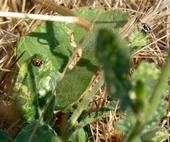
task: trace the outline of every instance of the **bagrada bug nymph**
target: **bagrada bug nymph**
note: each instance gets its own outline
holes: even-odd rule
[[[34,66],[40,67],[42,64],[42,60],[41,59],[36,57],[37,58],[33,58],[32,62]]]
[[[150,26],[145,23],[143,23],[142,31],[146,33],[150,33],[151,32],[151,28],[149,27]]]

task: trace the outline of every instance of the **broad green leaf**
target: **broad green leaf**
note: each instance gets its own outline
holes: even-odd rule
[[[56,71],[62,71],[63,68],[67,62],[70,54],[71,54],[71,50],[69,42],[69,34],[64,30],[66,30],[64,24],[51,22],[44,22],[33,31],[33,32],[26,36],[22,38],[21,39],[18,45],[18,53],[23,53],[21,52],[25,51],[24,55],[22,57],[19,61],[18,64],[21,65],[24,61],[24,63],[29,59],[36,54],[38,54],[42,56],[43,58],[47,58],[52,63],[53,69],[54,67]]]
[[[32,138],[31,142],[61,142],[60,138],[59,137],[55,132],[49,125],[45,125],[44,123],[44,125],[40,124],[39,125],[38,129],[37,129],[34,134],[33,131],[34,131],[36,124],[39,122],[33,122],[29,124],[24,128],[22,129],[16,137],[15,142],[29,142],[27,141],[31,138],[29,137],[32,136]]]
[[[58,85],[56,90],[57,92],[56,102],[57,108],[61,108],[60,109],[68,107],[69,105],[78,100],[82,93],[85,91],[89,84],[93,76],[97,71],[99,69],[99,65],[95,59],[93,58],[96,57],[92,54],[94,54],[94,48],[89,48],[86,53],[88,54],[83,54],[82,58],[80,60],[77,64],[75,68],[73,70],[69,70],[64,77],[64,78]]]
[[[74,24],[68,25],[68,29],[69,28],[74,31],[75,41],[78,42],[79,42],[81,38],[85,36],[86,37],[86,41],[83,45],[83,46],[89,44],[89,42],[95,42],[96,34],[99,28],[104,27],[102,28],[106,28],[112,31],[116,31],[123,27],[127,22],[129,17],[130,16],[126,13],[119,10],[110,10],[100,9],[79,8],[79,9],[74,10],[82,17],[93,23],[93,27],[92,31],[87,33],[85,30],[79,27]]]
[[[24,51],[23,55],[17,63],[20,71],[19,72],[16,83],[14,89],[16,100],[23,111],[23,117],[29,121],[34,120],[35,116],[37,118],[43,110],[45,105],[55,88],[57,80],[61,77],[61,73],[69,58],[71,54],[71,50],[69,42],[69,34],[65,31],[64,24],[51,22],[45,22],[30,34],[22,38],[21,39],[18,45],[18,53],[20,56]],[[42,63],[42,64],[38,66],[33,62],[38,58]]]
[[[57,74],[54,66],[53,66],[51,61],[47,58],[43,58],[43,56],[41,55],[35,55],[28,60],[27,59],[25,63],[21,64],[19,74],[14,88],[15,98],[17,103],[19,107],[22,106],[23,115],[26,119],[30,121],[34,119],[36,115],[38,117],[43,107],[46,103],[48,99],[52,94],[51,92],[55,89],[57,79],[60,75],[58,72]],[[34,56],[38,57],[42,61],[42,65],[40,66],[35,66],[32,61],[35,57]]]
[[[80,129],[76,131],[71,135],[71,136],[68,141],[69,142],[88,142],[88,136],[84,129]]]
[[[95,50],[96,38],[97,33],[100,28],[103,27],[110,29],[111,31],[115,31],[117,30],[123,25],[127,22],[127,14],[119,11],[108,11],[100,10],[100,12],[97,10],[82,9],[84,10],[80,10],[80,15],[85,18],[89,20],[94,20],[98,14],[100,14],[99,15],[93,26],[93,30],[89,32],[86,32],[79,28],[78,28],[74,25],[68,27],[74,31],[75,39],[77,42],[81,39],[83,38],[84,40],[82,44],[80,45],[83,50],[83,54],[80,60],[77,64],[73,70],[67,72],[63,80],[58,84],[57,89],[57,93],[56,102],[57,100],[56,107],[59,109],[63,109],[67,107],[71,104],[78,100],[83,92],[85,91],[91,80],[93,75],[94,75],[99,68],[100,66],[96,58]]]
[[[129,42],[128,46],[130,47],[130,51],[134,52],[135,51],[140,49],[146,45],[147,43],[147,41],[148,35],[142,31],[142,30],[137,27],[136,27],[132,33],[131,31],[131,33],[128,37],[128,42]]]
[[[128,94],[131,88],[131,84],[129,80],[128,76],[130,65],[130,57],[129,53],[128,48],[119,37],[118,33],[113,33],[105,29],[101,29],[99,32],[97,40],[96,51],[96,55],[100,63],[103,65],[105,77],[107,88],[108,94],[114,99],[121,99],[121,108],[126,108],[129,104],[129,99]]]
[[[12,138],[10,138],[10,137],[5,131],[1,130],[0,131],[0,142],[12,142]]]
[[[162,142],[160,141],[164,142],[167,141],[168,137],[168,131],[164,128],[158,127],[154,127],[156,128],[151,128],[153,129],[149,130],[142,134],[141,138],[142,140],[142,142]]]
[[[86,88],[91,80],[91,78],[95,73],[99,66],[98,62],[96,60],[94,51],[95,43],[96,33],[99,27],[109,27],[112,31],[125,24],[128,18],[126,13],[118,11],[111,11],[100,10],[101,13],[98,19],[96,20],[94,28],[91,32],[87,32],[83,29],[74,24],[66,24],[54,22],[45,22],[40,25],[31,33],[20,40],[18,46],[18,56],[24,52],[23,55],[17,63],[20,70],[17,79],[14,89],[16,98],[22,106],[25,118],[30,121],[34,119],[34,115],[38,117],[40,112],[42,111],[45,104],[42,100],[48,101],[47,100],[50,92],[53,92],[53,90],[56,86],[57,81],[62,75],[63,70],[69,60],[72,53],[72,49],[70,44],[71,36],[71,31],[73,31],[74,41],[78,44],[81,39],[84,39],[82,44],[79,45],[83,48],[90,47],[83,53],[82,58],[75,68],[75,69],[66,73],[66,75],[57,88],[56,104],[57,108],[64,108],[68,106],[78,99]],[[86,9],[75,10],[83,17],[88,20],[94,20],[99,10],[90,10],[85,8]],[[42,65],[36,66],[33,62],[35,61],[35,57],[42,61]]]
[[[121,114],[123,118],[116,122],[116,127],[124,134],[128,134],[128,133],[135,124],[136,123],[136,119],[133,113],[131,112],[133,111],[127,111],[127,113],[123,115],[124,114]]]

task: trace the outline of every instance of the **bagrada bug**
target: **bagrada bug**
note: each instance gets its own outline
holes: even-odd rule
[[[34,66],[36,66],[40,67],[42,64],[42,60],[41,59],[36,57],[37,58],[33,58],[32,62]]]
[[[150,26],[145,23],[143,23],[142,31],[146,33],[150,33],[151,32],[151,28],[149,27]]]

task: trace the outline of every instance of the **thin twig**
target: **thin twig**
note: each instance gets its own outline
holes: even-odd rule
[[[16,12],[0,12],[0,17],[10,17],[14,18],[27,19],[38,20],[53,21],[62,22],[71,23],[75,23],[77,21],[77,17],[71,16],[57,16],[51,15],[35,14],[20,13]]]
[[[69,9],[60,5],[59,5],[56,3],[52,1],[46,0],[33,0],[34,2],[40,4],[44,7],[49,9],[50,11],[52,10],[62,15],[67,16],[74,16],[78,18],[78,20],[76,20],[76,24],[86,29],[87,30],[89,30],[91,26],[91,23],[85,19],[80,17],[75,13]]]

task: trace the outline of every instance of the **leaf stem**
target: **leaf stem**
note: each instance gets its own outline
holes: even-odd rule
[[[97,76],[97,73],[94,75],[89,85],[82,95],[81,101],[79,103],[77,108],[73,113],[72,115],[68,121],[68,122],[65,129],[65,134],[64,139],[67,140],[68,140],[71,135],[74,131],[79,129],[82,125],[82,127],[88,124],[87,122],[89,122],[90,122],[89,117],[88,121],[86,119],[86,122],[83,121],[79,126],[78,123],[79,125],[78,119],[84,110],[86,110],[89,104],[93,97],[96,93],[101,87],[104,83],[104,81],[103,74],[101,70],[99,70],[99,74]],[[96,82],[95,81],[96,79],[100,79]]]

